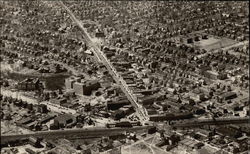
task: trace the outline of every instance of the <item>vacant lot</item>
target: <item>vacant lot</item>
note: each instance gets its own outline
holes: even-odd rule
[[[138,143],[125,148],[122,148],[122,154],[153,154],[154,152],[146,145],[142,142],[140,142]]]
[[[211,36],[207,39],[198,41],[193,44],[199,48],[204,49],[208,51],[220,48],[221,47],[226,47],[231,45],[237,43],[236,41],[226,38],[216,38],[212,36]]]

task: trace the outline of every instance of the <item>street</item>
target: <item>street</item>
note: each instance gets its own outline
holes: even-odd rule
[[[93,48],[93,52],[96,57],[101,61],[103,62],[103,63],[106,67],[113,78],[119,85],[122,90],[125,94],[128,99],[135,108],[138,114],[139,114],[139,118],[141,122],[147,120],[147,118],[146,114],[143,109],[143,107],[138,104],[137,101],[137,100],[128,87],[126,83],[118,73],[116,70],[109,61],[104,54],[99,48],[92,40],[85,28],[84,28],[80,22],[69,9],[68,7],[64,5],[62,1],[60,1],[60,4],[66,9],[70,16],[72,20],[73,21],[77,24],[82,31],[85,38],[89,45]]]

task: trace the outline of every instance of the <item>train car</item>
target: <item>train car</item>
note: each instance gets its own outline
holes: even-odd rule
[[[142,126],[141,122],[139,121],[134,121],[136,122],[131,122],[132,126]]]
[[[107,129],[108,128],[119,127],[127,127],[140,126],[140,122],[138,123],[139,122],[132,123],[128,121],[121,121],[123,122],[111,123],[106,124]]]
[[[161,115],[153,115],[149,116],[149,120],[152,121],[158,122],[159,121],[163,121],[174,120],[175,115],[173,114],[163,114]]]
[[[133,127],[133,125],[128,121],[122,121],[124,122],[119,122],[115,124],[115,127]]]
[[[25,151],[30,154],[35,154],[37,153],[33,150],[29,148],[25,148]]]
[[[180,113],[175,115],[174,120],[180,120],[185,119],[189,119],[193,117],[193,114],[189,112],[185,112],[187,113]]]
[[[107,123],[106,126],[107,128],[111,128],[115,127],[115,122],[114,124],[110,123]]]
[[[184,113],[170,114],[172,113],[161,115],[152,115],[149,117],[150,121],[167,121],[178,120],[189,119],[193,117],[193,114],[188,112],[189,113]]]

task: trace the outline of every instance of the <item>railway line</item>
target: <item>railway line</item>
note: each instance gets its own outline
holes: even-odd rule
[[[250,119],[249,117],[246,117],[242,118],[223,118],[209,119],[197,120],[185,122],[181,123],[181,122],[170,125],[173,127],[179,128],[198,127],[206,125],[220,125],[235,124],[239,124],[250,123]]]
[[[38,137],[46,139],[68,138],[72,139],[79,138],[83,139],[92,138],[99,138],[105,136],[111,136],[123,134],[127,132],[133,132],[141,130],[147,130],[153,127],[154,126],[139,126],[135,127],[118,127],[114,128],[98,127],[93,127],[78,129],[72,129],[58,130],[40,131],[32,133],[26,134],[7,134],[1,135],[1,145],[6,144],[13,141],[29,139],[27,138],[31,137]]]

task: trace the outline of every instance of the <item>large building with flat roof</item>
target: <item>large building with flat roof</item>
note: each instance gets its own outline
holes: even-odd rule
[[[98,80],[93,80],[87,81],[83,79],[79,78],[69,78],[65,80],[65,84],[66,90],[72,90],[76,93],[74,94],[83,95],[91,95],[92,91],[95,90],[96,90],[101,87],[101,86]]]

